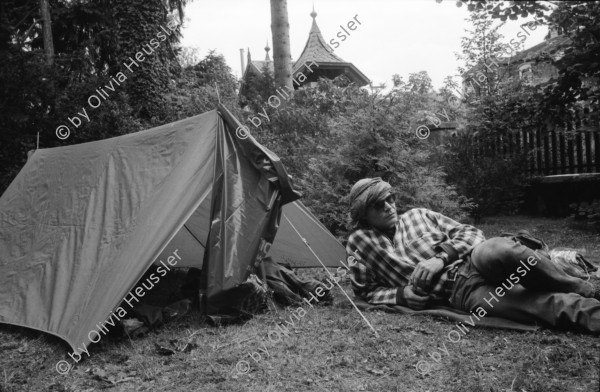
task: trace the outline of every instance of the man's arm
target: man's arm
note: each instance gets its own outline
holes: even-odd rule
[[[410,286],[408,279],[415,266],[412,262],[399,258],[390,241],[376,235],[371,231],[357,231],[350,236],[346,249],[348,254],[358,260],[352,264],[353,279],[351,281],[355,294],[373,304],[397,304],[419,308],[423,306],[429,297],[422,297],[415,294]]]
[[[388,304],[393,305],[398,304],[405,305],[403,293],[404,287],[399,286],[394,288],[388,287],[384,287],[377,283],[373,276],[372,272],[360,261],[350,268],[352,268],[353,276],[351,280],[352,285],[355,295],[364,299],[369,303],[374,304]]]
[[[445,251],[448,255],[448,264],[453,262],[458,259],[463,257],[471,250],[473,246],[485,241],[484,233],[480,230],[470,225],[460,223],[439,213],[426,209],[421,209],[423,214],[438,227],[438,229],[446,234],[450,238],[446,241],[438,245],[435,250],[438,251]]]
[[[407,306],[413,309],[423,309],[427,304],[430,298],[430,295],[423,295],[416,294],[413,290],[413,286],[409,284],[399,287],[393,288],[389,288],[378,286],[373,280],[369,278],[369,271],[364,265],[357,263],[353,268],[353,272],[354,278],[351,278],[353,288],[356,295],[366,299],[370,304],[379,304],[400,305]]]

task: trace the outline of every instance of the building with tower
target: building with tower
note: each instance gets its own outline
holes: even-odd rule
[[[351,63],[345,61],[335,54],[333,49],[324,39],[316,21],[317,13],[313,10],[310,15],[313,20],[308,39],[302,52],[296,61],[292,60],[292,75],[295,79],[293,84],[295,89],[310,87],[314,87],[320,78],[334,79],[340,75],[344,75],[353,83],[359,86],[365,86],[371,81],[355,66]],[[244,68],[242,56],[242,67],[243,71],[241,91],[243,93],[245,86],[250,78],[263,76],[266,69],[272,76],[274,72],[274,65],[269,54],[270,48],[267,42],[265,49],[266,54],[264,61],[256,60],[252,60],[249,49],[247,55],[247,62]],[[305,77],[299,78],[294,75],[305,75]]]

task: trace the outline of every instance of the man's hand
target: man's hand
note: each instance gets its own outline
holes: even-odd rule
[[[418,310],[422,309],[426,306],[430,296],[425,296],[417,295],[413,290],[413,285],[407,285],[404,289],[404,296],[408,307]]]
[[[413,272],[411,276],[410,282],[415,286],[425,291],[429,291],[434,277],[439,272],[444,268],[444,264],[443,260],[439,258],[433,257],[423,262],[419,263]]]

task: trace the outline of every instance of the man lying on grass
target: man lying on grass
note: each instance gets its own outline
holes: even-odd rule
[[[349,257],[358,260],[352,264],[354,294],[372,304],[404,305],[414,309],[422,309],[435,304],[441,304],[467,312],[478,310],[480,314],[505,318],[525,323],[540,323],[559,328],[571,328],[600,334],[600,292],[595,291],[592,284],[566,274],[549,259],[516,241],[505,237],[485,238],[483,232],[472,226],[460,223],[436,212],[422,208],[414,208],[398,216],[390,184],[378,178],[368,178],[357,181],[350,193],[350,215],[355,228],[349,237],[346,249]]]

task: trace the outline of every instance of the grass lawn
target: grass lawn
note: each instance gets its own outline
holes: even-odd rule
[[[54,367],[59,360],[73,361],[66,355],[70,350],[67,344],[46,334],[5,325],[0,326],[0,391],[241,391],[382,391],[423,392],[454,391],[517,392],[600,391],[600,340],[597,336],[543,330],[529,333],[489,329],[473,328],[455,344],[448,340],[448,334],[455,326],[452,322],[426,316],[404,316],[380,312],[365,312],[366,316],[380,333],[377,338],[338,289],[334,289],[335,299],[333,306],[303,306],[304,311],[281,310],[258,316],[244,324],[218,328],[201,324],[198,313],[192,313],[136,340],[105,338],[90,347],[90,356],[74,366],[67,375],[58,374]],[[586,249],[588,259],[600,261],[600,235],[570,228],[566,221],[518,216],[491,218],[477,224],[489,237],[523,228],[543,239],[552,247],[564,246]],[[275,332],[276,323],[291,318],[296,324],[284,334]],[[174,348],[175,353],[167,356],[157,346]],[[419,373],[416,363],[427,360],[429,373],[422,362]],[[324,271],[309,271],[314,275],[325,277]],[[342,286],[350,294],[348,281]]]

